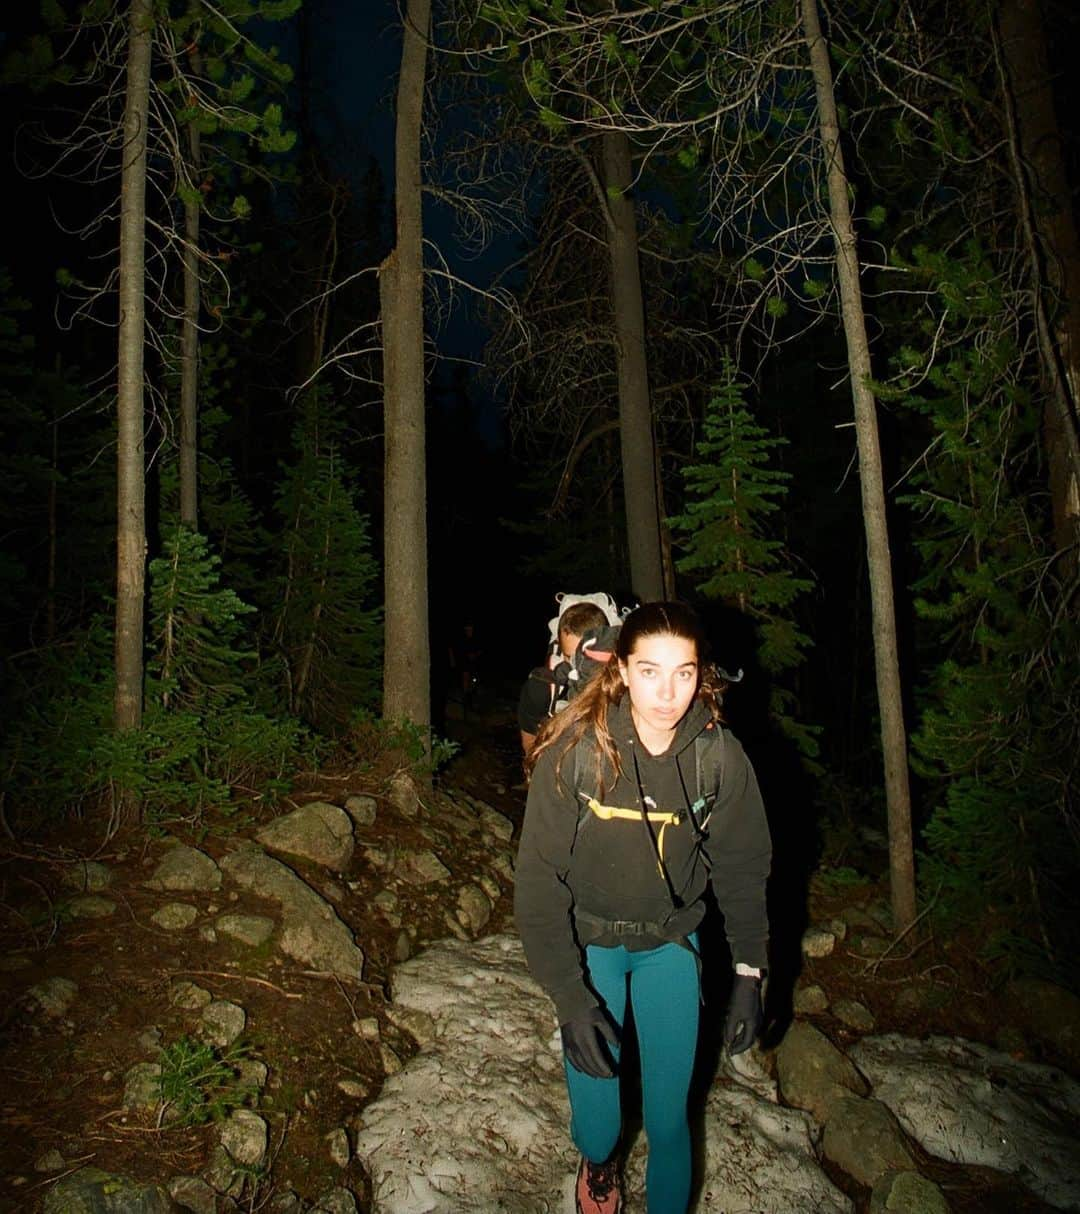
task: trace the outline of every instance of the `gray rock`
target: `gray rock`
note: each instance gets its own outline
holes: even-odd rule
[[[398,1005],[391,1002],[385,1006],[385,1013],[388,1020],[395,1028],[407,1033],[421,1045],[428,1044],[434,1041],[436,1037],[435,1020],[431,1015],[421,1010]]]
[[[339,807],[326,802],[314,801],[275,819],[256,833],[256,838],[268,849],[311,861],[338,872],[346,870],[352,858],[354,845],[352,824],[348,814]]]
[[[343,1079],[338,1081],[337,1086],[340,1091],[346,1096],[352,1099],[363,1101],[368,1097],[369,1091],[366,1085],[354,1079]]]
[[[906,1144],[903,1132],[894,1114],[881,1102],[848,1094],[838,1098],[831,1107],[824,1134],[823,1147],[825,1156],[863,1185],[871,1186],[889,1171],[915,1171],[915,1164]]]
[[[396,1074],[401,1071],[403,1064],[400,1058],[391,1047],[384,1042],[380,1041],[379,1046],[380,1059],[384,1073],[389,1076]]]
[[[393,864],[393,856],[387,849],[372,845],[361,845],[360,851],[365,861],[377,870],[385,870]]]
[[[156,1026],[150,1026],[141,1033],[136,1040],[139,1048],[148,1052],[154,1051],[160,1047],[162,1039],[162,1032],[160,1028]]]
[[[268,1145],[268,1127],[264,1118],[249,1109],[238,1109],[233,1112],[222,1126],[220,1132],[221,1144],[236,1163],[249,1168],[257,1168],[264,1162]]]
[[[469,932],[462,924],[459,918],[459,914],[453,913],[449,910],[445,910],[443,916],[443,920],[449,930],[457,939],[467,942],[472,938]]]
[[[399,897],[395,891],[388,889],[381,889],[371,900],[371,905],[383,914],[390,914],[396,911],[400,903]]]
[[[345,809],[356,827],[365,828],[374,825],[377,817],[377,803],[374,797],[363,795],[354,795],[346,799]]]
[[[1029,1189],[1053,1207],[1068,1209],[1080,1208],[1080,1154],[1077,1150],[1076,1126],[1080,1123],[1080,1084],[1058,1068],[1022,1061],[978,1043],[938,1036],[916,1041],[894,1033],[864,1038],[851,1048],[851,1056],[873,1085],[875,1097],[892,1109],[911,1138],[930,1154],[953,1163],[990,1167],[1002,1173],[1013,1173]]]
[[[243,1191],[247,1175],[232,1158],[220,1141],[212,1149],[209,1162],[204,1174],[206,1181],[217,1193],[233,1197],[239,1196]]]
[[[78,992],[78,985],[72,980],[62,977],[53,977],[31,987],[26,992],[28,998],[32,1000],[46,1017],[57,1018],[65,1015]]]
[[[225,857],[221,866],[231,880],[261,897],[276,901],[281,908],[282,924],[278,945],[282,952],[310,968],[328,971],[353,981],[360,978],[365,958],[346,925],[338,918],[332,907],[286,866],[255,847],[244,847]]]
[[[285,1190],[276,1193],[270,1198],[265,1208],[268,1214],[303,1214],[304,1208],[303,1203],[296,1193],[291,1190]]]
[[[127,1070],[124,1077],[125,1083],[122,1101],[123,1108],[137,1110],[156,1109],[161,1102],[161,1083],[162,1067],[159,1063],[141,1062],[134,1065]]]
[[[266,916],[232,913],[220,915],[216,921],[216,930],[222,934],[250,947],[259,947],[271,938],[275,927],[274,920]]]
[[[199,1033],[202,1038],[211,1044],[224,1048],[236,1041],[243,1032],[246,1025],[246,1013],[242,1006],[227,1000],[214,1000],[203,1009]]]
[[[870,1214],[949,1214],[949,1206],[937,1185],[915,1172],[890,1172],[883,1176],[874,1184],[871,1195]]]
[[[265,1063],[257,1059],[243,1058],[236,1063],[237,1079],[243,1087],[259,1090],[265,1087],[269,1074],[269,1069]]]
[[[340,1187],[331,1190],[320,1197],[313,1208],[312,1214],[358,1214],[358,1209],[355,1198],[348,1189]]]
[[[833,1015],[845,1025],[859,1032],[867,1033],[872,1031],[876,1025],[873,1015],[863,1004],[855,1000],[841,999],[833,1003],[831,1009]]]
[[[183,1209],[195,1214],[217,1214],[217,1195],[210,1185],[197,1176],[183,1175],[172,1178],[168,1183],[168,1190],[173,1200]]]
[[[67,906],[68,912],[73,919],[102,919],[110,917],[117,910],[117,904],[112,900],[96,894],[82,894],[71,899]]]
[[[400,963],[408,960],[412,952],[412,946],[411,939],[407,931],[401,930],[398,934],[395,941],[394,954],[394,958],[396,962]]]
[[[812,927],[807,929],[802,938],[801,949],[804,956],[811,958],[823,958],[831,955],[835,948],[836,938],[832,932],[820,927]]]
[[[388,782],[388,793],[390,801],[402,816],[408,819],[416,819],[420,809],[420,801],[418,789],[414,779],[407,770],[399,770],[392,775]]]
[[[868,1094],[868,1086],[851,1061],[814,1027],[796,1020],[789,1028],[776,1051],[777,1073],[781,1092],[787,1104],[809,1111],[818,1122],[827,1123],[833,1107],[839,1100],[853,1094],[861,1096]]]
[[[410,885],[421,886],[443,881],[451,876],[450,871],[431,850],[420,852],[406,852],[401,856],[396,872],[399,877]]]
[[[176,844],[168,848],[151,877],[146,883],[149,888],[177,892],[210,891],[219,889],[221,885],[221,872],[213,860],[203,852],[182,844]]]
[[[803,1016],[823,1013],[829,1006],[829,999],[822,986],[815,984],[797,986],[793,998],[793,1009],[796,1015]]]
[[[46,1194],[41,1205],[42,1214],[176,1214],[178,1208],[164,1188],[156,1185],[147,1185],[127,1177],[87,1167],[59,1180]]]
[[[62,880],[65,885],[82,893],[101,893],[111,885],[113,878],[113,873],[104,863],[91,860],[80,860],[64,870]]]
[[[482,801],[472,798],[471,802],[478,814],[484,831],[505,842],[509,842],[513,835],[513,824],[510,819]]]
[[[477,879],[479,885],[494,905],[502,895],[502,889],[498,881],[490,873],[482,873]]]
[[[211,1002],[213,997],[209,991],[188,980],[182,980],[173,983],[170,988],[169,1000],[172,1006],[186,1010],[198,1010],[205,1007]]]
[[[461,887],[458,892],[457,904],[459,920],[466,929],[474,935],[479,935],[490,920],[492,906],[486,894],[476,885],[469,884]]]
[[[501,852],[488,857],[488,867],[494,872],[508,885],[512,885],[514,881],[514,875],[513,856],[508,852]]]
[[[151,917],[151,921],[158,927],[168,931],[181,931],[190,927],[198,916],[198,910],[193,906],[188,904],[176,902],[170,902],[159,908]]]
[[[372,1041],[379,1041],[381,1034],[378,1019],[374,1017],[365,1017],[351,1021],[354,1033],[363,1040]]]
[[[347,1131],[340,1127],[331,1131],[324,1136],[332,1163],[341,1168],[347,1167],[351,1158],[351,1150]]]

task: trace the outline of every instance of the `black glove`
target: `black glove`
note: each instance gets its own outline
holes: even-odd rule
[[[761,995],[762,978],[758,976],[735,974],[723,1031],[723,1042],[729,1054],[733,1056],[741,1053],[750,1048],[761,1031],[764,1020]]]
[[[618,1045],[618,1036],[613,1026],[603,1011],[594,1005],[587,1013],[560,1026],[564,1052],[571,1065],[584,1074],[601,1079],[614,1078],[615,1070],[608,1053],[601,1042],[601,1036],[613,1047]]]

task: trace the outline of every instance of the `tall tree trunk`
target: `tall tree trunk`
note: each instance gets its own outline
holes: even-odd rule
[[[1062,152],[1062,141],[1055,114],[1044,26],[1037,0],[1002,0],[998,16],[1007,134],[1025,243],[1032,270],[1036,328],[1048,397],[1043,426],[1056,546],[1063,550],[1076,545],[1080,526],[1080,445],[1077,426],[1077,406],[1080,390],[1080,246]]]
[[[836,262],[854,408],[870,588],[874,655],[884,763],[888,823],[892,912],[897,933],[912,927],[916,917],[916,904],[906,732],[904,726],[898,657],[893,584],[875,400],[870,387],[871,364],[861,293],[857,248],[848,199],[848,184],[843,160],[828,49],[821,31],[816,0],[802,0],[803,23],[817,96],[820,130],[827,173],[830,212],[836,250]]]
[[[115,725],[118,730],[130,730],[141,726],[143,701],[143,640],[146,544],[145,529],[144,398],[146,166],[147,129],[153,16],[151,0],[130,0],[121,198],[119,269],[117,551],[117,590],[115,643]],[[137,807],[129,803],[121,806],[121,816],[129,820],[137,815]]]
[[[384,505],[385,646],[383,715],[388,720],[408,719],[428,738],[431,724],[427,559],[423,284],[420,143],[431,0],[408,0],[397,99],[395,156],[396,246],[379,269],[383,338],[385,461]]]
[[[185,201],[185,241],[183,259],[184,298],[182,326],[179,446],[179,491],[181,523],[196,531],[198,526],[198,371],[200,296],[199,263],[201,204],[197,199]],[[196,123],[191,123],[188,129],[191,176],[197,188],[200,178],[200,136]],[[192,68],[197,71],[198,58],[192,55]]]
[[[54,410],[51,438],[51,455],[47,505],[48,529],[46,621],[46,640],[51,645],[56,636],[56,600],[58,526],[57,507],[57,484],[59,472],[58,443],[59,419]],[[56,363],[57,380],[60,381],[61,367],[59,356],[57,356]]]
[[[645,342],[644,316],[634,204],[630,195],[632,166],[628,135],[616,131],[602,135],[604,180],[610,217],[609,234],[612,301],[616,328],[622,471],[631,577],[634,593],[643,601],[663,599],[665,590],[663,571],[661,529],[656,488],[657,469]]]

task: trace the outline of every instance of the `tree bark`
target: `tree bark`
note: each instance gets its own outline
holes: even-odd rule
[[[430,0],[408,0],[397,100],[395,151],[396,246],[380,268],[380,298],[382,311],[385,449],[384,532],[385,636],[383,715],[388,720],[408,719],[429,739],[431,721],[427,562],[423,286],[420,147]]]
[[[117,589],[115,643],[115,728],[126,731],[141,726],[143,702],[143,640],[146,544],[145,529],[144,398],[146,166],[148,106],[153,18],[151,0],[130,0],[121,198],[119,266],[117,559]],[[122,818],[133,818],[138,810],[130,804],[121,807]]]
[[[1055,112],[1044,26],[1037,0],[1002,0],[998,15],[1007,133],[1021,221],[1032,274],[1037,333],[1047,395],[1043,429],[1055,540],[1059,550],[1076,546],[1080,524],[1080,444],[1077,426],[1077,404],[1080,387],[1080,247]]]
[[[184,301],[182,323],[179,445],[179,491],[181,523],[196,531],[198,526],[198,368],[200,301],[199,261],[201,206],[199,200],[189,200],[184,203],[185,223],[185,242],[183,256]],[[200,135],[196,123],[191,123],[188,130],[191,176],[197,186],[200,176]],[[193,68],[197,69],[198,60],[193,55]]]
[[[915,924],[916,903],[907,748],[898,660],[892,569],[875,400],[870,388],[871,364],[861,292],[858,255],[848,199],[848,184],[844,165],[828,49],[821,31],[816,0],[802,0],[803,21],[817,97],[821,138],[827,174],[829,201],[853,400],[870,586],[874,657],[881,726],[889,841],[891,900],[895,931],[900,934]]]
[[[664,598],[661,526],[656,489],[656,457],[645,342],[644,315],[635,213],[630,193],[632,168],[629,140],[625,132],[613,131],[602,136],[604,175],[610,219],[609,230],[612,303],[616,327],[621,455],[630,569],[633,591],[643,602]]]

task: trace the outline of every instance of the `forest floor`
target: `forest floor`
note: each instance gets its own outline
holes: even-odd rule
[[[369,1181],[355,1157],[344,1169],[328,1156],[326,1134],[349,1125],[378,1092],[387,1071],[378,1048],[357,1048],[356,1021],[378,1018],[383,1042],[404,1058],[415,1048],[384,1014],[400,931],[361,905],[338,907],[365,953],[364,982],[355,987],[295,971],[265,950],[206,946],[194,933],[164,934],[145,925],[161,897],[144,887],[156,840],[145,833],[119,833],[103,843],[95,824],[84,820],[0,849],[0,977],[6,992],[0,1011],[0,1210],[35,1210],[58,1177],[86,1164],[149,1182],[204,1171],[214,1140],[212,1126],[162,1127],[122,1107],[123,1076],[152,1042],[173,1042],[185,1031],[181,1012],[169,1004],[170,985],[183,978],[244,1006],[251,1029],[247,1044],[272,1071],[258,1111],[274,1113],[269,1167],[247,1193],[243,1209],[272,1208],[276,1197],[291,1189],[307,1204],[340,1184],[352,1189],[362,1210],[369,1208]],[[829,957],[806,961],[801,981],[820,983],[833,999],[856,999],[870,1009],[879,1032],[963,1037],[1001,1048],[1003,1024],[992,975],[979,960],[976,940],[929,938],[874,965],[839,946]],[[525,805],[517,737],[510,704],[500,702],[478,717],[447,721],[445,729],[461,749],[438,779],[493,806],[519,827]],[[947,1187],[953,1210],[1037,1214],[1050,1208],[998,1173],[920,1159],[921,1169]],[[100,860],[116,874],[108,893],[121,907],[110,920],[65,920],[63,871],[79,855]],[[57,975],[74,981],[79,991],[68,1017],[58,1021],[37,1016],[22,996],[31,985]],[[371,774],[342,769],[300,781],[290,795],[297,804],[332,787],[338,804],[352,793],[373,793]],[[810,918],[823,923],[857,896],[864,901],[883,897],[884,884],[817,887]],[[233,818],[169,831],[216,858],[228,848],[242,823]],[[402,913],[417,916],[421,941],[447,936],[444,906],[419,902]],[[380,812],[370,836],[375,845],[415,846],[404,820]],[[505,888],[486,931],[512,930],[510,894]],[[832,1176],[865,1212],[869,1195],[841,1175]],[[898,993],[918,983],[931,993],[918,1001],[898,1001]],[[835,1020],[826,1029],[841,1047],[855,1038]],[[40,1166],[48,1152],[59,1152],[61,1171]]]

